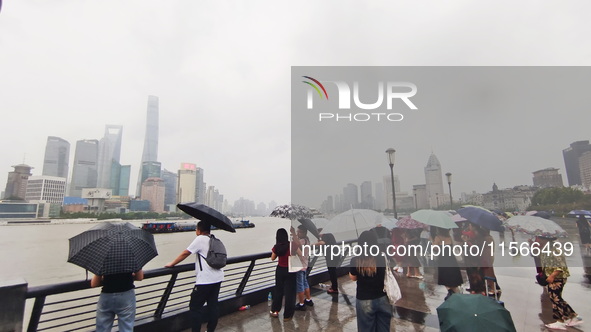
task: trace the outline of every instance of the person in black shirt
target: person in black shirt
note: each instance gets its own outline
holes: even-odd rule
[[[132,332],[134,326],[136,305],[134,280],[139,281],[143,280],[144,276],[143,269],[133,273],[112,274],[103,276],[95,275],[91,281],[91,287],[96,287],[103,286],[101,292],[97,305],[96,332],[110,332],[116,315],[118,319],[118,330],[121,332]]]
[[[375,233],[370,231],[365,231],[359,236],[358,245],[362,246],[367,245],[362,255],[355,257],[351,260],[350,272],[349,275],[352,281],[356,281],[357,285],[356,296],[356,310],[358,331],[379,332],[386,332],[390,331],[390,324],[392,316],[392,307],[389,302],[387,295],[384,291],[385,265],[385,259],[381,254],[379,249],[372,251],[378,255],[374,257],[371,253],[370,247],[378,245],[377,237]]]

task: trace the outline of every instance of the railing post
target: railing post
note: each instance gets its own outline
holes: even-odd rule
[[[310,262],[306,271],[306,276],[310,276],[309,275],[315,264],[318,258],[318,256],[314,256]]]
[[[0,297],[2,300],[0,303],[0,331],[21,331],[23,326],[24,311],[28,284],[24,279],[21,278],[0,283]]]
[[[254,268],[255,264],[255,260],[252,260],[238,288],[236,292],[236,296],[238,297],[241,296],[243,292],[247,282]]]
[[[158,305],[154,314],[155,319],[161,319],[163,313],[165,308],[166,308],[167,302],[174,287],[178,274],[179,273],[173,273],[170,278],[165,290]]]
[[[44,305],[46,297],[47,296],[38,296],[40,297],[36,297],[32,311],[31,316],[27,330],[27,332],[36,332],[37,330],[40,319]]]

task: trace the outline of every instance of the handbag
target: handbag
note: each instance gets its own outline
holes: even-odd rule
[[[303,263],[302,260],[303,258],[299,249],[295,250],[295,254],[291,254],[292,252],[292,244],[290,241],[290,254],[288,258],[288,272],[291,273],[295,273],[301,271],[303,267]]]
[[[402,298],[401,290],[396,280],[393,272],[389,265],[387,257],[386,260],[386,268],[384,280],[384,292],[387,294],[390,304],[393,305]]]
[[[536,275],[536,277],[537,283],[541,286],[548,286],[547,277],[544,272],[541,272]]]

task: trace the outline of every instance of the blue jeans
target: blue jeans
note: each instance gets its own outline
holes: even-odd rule
[[[296,292],[298,293],[306,291],[304,290],[310,288],[308,282],[306,275],[306,271],[298,271],[296,274]]]
[[[389,332],[392,315],[392,307],[389,302],[387,296],[383,296],[379,298],[371,300],[356,300],[356,310],[358,331],[377,332]]]
[[[127,291],[118,293],[101,293],[97,305],[96,328],[96,332],[110,332],[112,328],[115,316],[117,315],[118,322],[118,328],[120,332],[132,332],[133,330],[136,310],[135,290],[133,289]]]

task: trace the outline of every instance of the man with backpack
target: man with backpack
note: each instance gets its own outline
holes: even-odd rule
[[[196,232],[197,236],[188,247],[175,259],[165,267],[172,267],[179,263],[192,254],[197,254],[195,266],[196,272],[196,284],[192,292],[189,306],[192,320],[192,331],[197,332],[201,330],[202,319],[204,312],[203,306],[207,302],[208,319],[207,326],[207,331],[214,332],[217,325],[219,313],[218,310],[218,299],[221,283],[224,277],[224,273],[222,269],[226,261],[226,252],[221,241],[210,234],[210,224],[203,221],[199,221]]]

